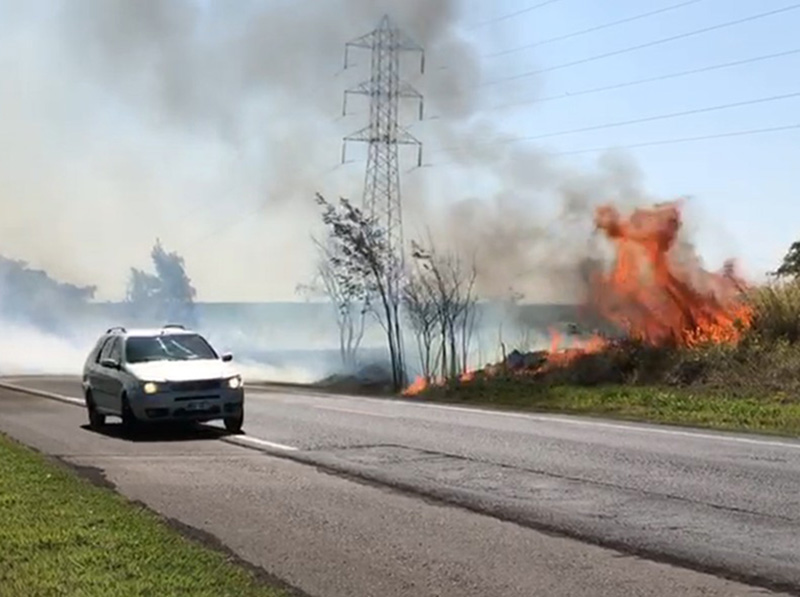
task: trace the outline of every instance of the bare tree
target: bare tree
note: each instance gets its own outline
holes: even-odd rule
[[[474,287],[477,274],[473,260],[471,267],[465,268],[461,259],[452,253],[438,254],[432,242],[429,238],[427,249],[417,243],[412,243],[412,257],[416,260],[421,283],[426,290],[432,304],[436,322],[435,327],[439,338],[438,357],[442,377],[452,379],[468,371],[469,349],[476,319],[475,309],[476,305]]]
[[[342,365],[349,370],[355,370],[358,360],[358,353],[365,331],[366,316],[369,310],[369,297],[367,296],[363,279],[354,277],[353,272],[336,266],[336,261],[329,242],[324,244],[313,238],[319,254],[315,277],[311,284],[298,286],[299,291],[311,296],[325,296],[332,304],[335,310],[339,339],[339,348]]]
[[[363,281],[363,298],[368,301],[370,312],[374,313],[386,333],[391,365],[394,389],[399,391],[405,383],[405,376],[400,333],[399,310],[401,297],[399,285],[400,274],[399,259],[392,251],[385,231],[375,221],[345,199],[340,199],[338,207],[329,203],[321,194],[317,193],[316,200],[323,210],[322,220],[329,230],[330,266],[345,279]]]
[[[417,265],[414,272],[410,274],[403,290],[403,307],[411,328],[415,334],[423,377],[430,383],[434,364],[433,360],[433,349],[437,323],[437,307],[433,290],[428,280]]]

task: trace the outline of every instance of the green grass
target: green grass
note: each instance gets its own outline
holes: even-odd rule
[[[252,573],[234,564],[222,553],[208,549],[174,531],[147,509],[133,505],[114,492],[92,485],[65,468],[0,435],[0,597],[96,596],[101,597],[169,597],[173,596],[214,597],[276,597],[284,593],[260,584]]]
[[[746,431],[787,435],[800,435],[800,402],[797,398],[778,393],[755,397],[745,397],[720,391],[624,385],[583,386],[549,385],[518,378],[494,378],[446,388],[431,388],[420,399],[538,412],[576,414],[727,430]]]

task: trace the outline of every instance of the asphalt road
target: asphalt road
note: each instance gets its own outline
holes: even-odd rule
[[[173,438],[155,433],[131,442],[117,435],[113,424],[104,435],[84,429],[85,412],[71,404],[0,390],[0,431],[79,466],[98,470],[126,496],[143,502],[168,517],[211,534],[248,561],[313,596],[363,595],[512,596],[521,595],[758,595],[770,592],[719,578],[719,575],[800,595],[800,442],[566,417],[518,415],[400,401],[249,390],[244,436],[226,437],[212,428]],[[80,386],[74,379],[18,378],[13,383],[80,400]]]

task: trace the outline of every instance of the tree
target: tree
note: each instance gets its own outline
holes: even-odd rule
[[[405,313],[411,328],[415,333],[422,372],[423,376],[427,383],[431,381],[433,369],[433,346],[437,331],[438,313],[434,290],[418,264],[415,271],[411,273],[403,289],[402,299]]]
[[[186,273],[184,259],[176,252],[167,252],[158,239],[150,253],[156,273],[151,274],[135,268],[131,268],[126,298],[129,307],[139,319],[158,319],[164,322],[179,322],[191,326],[196,325],[196,316],[194,300],[196,291]]]
[[[16,322],[24,322],[48,331],[63,332],[66,328],[67,322],[75,320],[75,316],[80,314],[95,294],[96,286],[79,286],[58,281],[43,270],[32,269],[26,262],[0,256],[0,316]]]
[[[310,285],[302,285],[297,289],[307,294],[325,296],[332,304],[336,313],[336,319],[339,335],[339,347],[342,366],[351,371],[355,369],[357,364],[357,355],[365,330],[366,315],[369,311],[369,300],[363,279],[354,277],[354,273],[336,265],[335,245],[329,241],[324,244],[314,239],[319,255],[315,278]]]
[[[412,243],[412,256],[416,263],[418,279],[414,283],[423,289],[421,293],[429,304],[423,309],[431,309],[435,317],[435,327],[439,340],[439,362],[442,377],[452,379],[468,371],[469,348],[474,330],[476,314],[476,300],[474,289],[477,273],[473,260],[471,267],[467,269],[459,257],[451,253],[439,254],[429,237],[428,247],[424,248],[417,242]],[[418,290],[411,291],[420,294]]]
[[[322,209],[322,219],[329,231],[330,250],[329,264],[342,279],[354,280],[363,285],[363,298],[369,307],[370,312],[374,314],[386,333],[394,388],[399,391],[405,384],[405,376],[399,318],[400,294],[399,282],[401,278],[400,261],[389,245],[387,232],[380,227],[374,218],[370,218],[344,198],[340,199],[338,207],[330,203],[318,192],[315,198]]]
[[[776,271],[772,272],[773,275],[780,278],[787,278],[800,279],[800,241],[796,241],[791,245],[780,266]]]

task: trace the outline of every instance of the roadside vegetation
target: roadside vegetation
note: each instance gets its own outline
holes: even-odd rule
[[[169,528],[148,510],[130,504],[113,492],[93,485],[60,466],[0,435],[0,596],[50,597],[79,595],[89,597],[140,596],[277,597],[285,594],[263,585],[248,571],[235,565],[224,555],[195,543]]]
[[[771,282],[748,291],[746,299],[752,314],[751,323],[737,343],[706,343],[690,347],[658,346],[625,338],[619,339],[600,351],[579,355],[564,366],[521,374],[498,369],[490,376],[479,371],[469,383],[451,382],[430,385],[419,396],[426,399],[546,412],[557,412],[615,417],[635,420],[733,430],[800,435],[800,273],[786,268],[791,251]]]
[[[478,310],[475,264],[435,247],[432,239],[411,243],[401,288],[390,284],[392,311],[375,308],[381,261],[398,257],[386,254],[379,225],[344,201],[338,209],[318,196],[328,230],[327,244],[319,243],[321,269],[338,282],[321,289],[338,307],[343,337],[362,339],[364,316],[372,312],[385,327],[392,358],[393,384],[380,389],[421,399],[538,411],[574,413],[728,429],[800,435],[800,241],[792,245],[768,284],[753,287],[738,278],[731,263],[716,275],[705,271],[687,246],[676,240],[681,223],[678,204],[659,204],[626,219],[612,206],[600,206],[596,212],[595,227],[605,233],[618,253],[609,273],[598,276],[603,284],[590,287],[591,328],[603,330],[574,350],[556,350],[557,336],[551,349],[529,352],[523,347],[501,345],[502,361],[473,369],[468,361]],[[343,363],[348,371],[356,370],[358,343],[343,343]],[[322,384],[328,391],[358,391],[358,374],[340,383]],[[402,316],[408,354],[400,357],[398,321]],[[407,379],[406,367],[416,355],[420,372],[416,379]],[[587,265],[596,273],[600,262]]]

